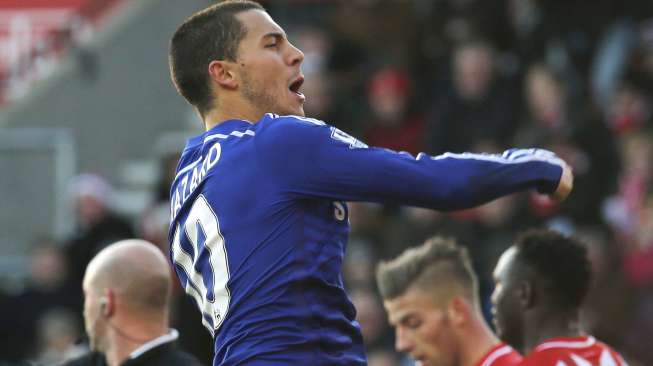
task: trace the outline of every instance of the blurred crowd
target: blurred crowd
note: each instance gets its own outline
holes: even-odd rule
[[[558,205],[534,193],[506,197],[476,209],[447,213],[363,203],[349,203],[352,232],[343,272],[350,296],[357,308],[371,366],[411,365],[393,350],[393,336],[374,283],[375,264],[435,234],[453,236],[469,249],[481,281],[481,296],[487,317],[492,289],[491,272],[500,253],[509,246],[518,231],[537,225],[580,236],[588,247],[594,271],[594,284],[583,310],[584,327],[592,334],[617,348],[632,365],[653,365],[653,203],[653,2],[642,0],[418,0],[274,1],[265,2],[272,14],[289,33],[290,40],[304,52],[306,114],[336,126],[372,145],[413,153],[424,152],[435,155],[447,152],[499,152],[511,147],[540,147],[552,150],[571,164],[576,177],[574,191],[567,201]],[[151,207],[136,218],[123,218],[111,211],[111,187],[97,175],[80,175],[70,184],[78,218],[77,234],[61,244],[44,237],[35,241],[30,258],[31,281],[27,286],[0,293],[0,328],[13,330],[0,332],[0,359],[60,360],[83,349],[81,319],[81,280],[86,264],[105,244],[134,235],[156,243],[167,253],[168,191],[178,155],[161,157],[161,178]],[[182,345],[203,360],[211,359],[212,341],[200,322],[200,315],[178,287],[175,297],[174,325],[180,332]]]

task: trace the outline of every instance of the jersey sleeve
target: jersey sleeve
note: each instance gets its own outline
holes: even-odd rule
[[[301,198],[313,197],[347,201],[365,201],[409,205],[444,210],[469,208],[517,191],[532,189],[551,194],[556,188],[562,173],[562,162],[552,153],[541,149],[509,150],[500,155],[478,154],[447,154],[436,156],[420,154],[416,157],[404,152],[396,152],[381,148],[369,147],[338,129],[316,120],[293,117],[282,117],[267,122],[257,137],[257,153],[269,179],[275,180],[282,191],[292,197]]]

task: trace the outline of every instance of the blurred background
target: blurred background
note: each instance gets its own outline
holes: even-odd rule
[[[371,366],[411,365],[410,361],[393,352],[393,337],[372,277],[377,260],[391,257],[435,234],[454,236],[470,250],[480,279],[484,311],[489,316],[490,274],[500,253],[510,245],[518,230],[539,225],[582,237],[588,247],[595,277],[583,314],[586,329],[624,354],[631,365],[653,365],[653,316],[653,0],[270,0],[262,2],[304,54],[306,114],[341,128],[371,145],[411,152],[499,152],[509,147],[543,147],[554,151],[572,165],[576,174],[575,191],[562,206],[530,193],[507,197],[476,209],[444,214],[421,209],[350,203],[352,231],[344,272],[349,293],[357,307]],[[85,266],[95,253],[113,241],[134,236],[151,240],[167,252],[168,191],[180,150],[188,137],[202,132],[202,122],[174,89],[169,78],[167,62],[168,40],[183,19],[213,2],[205,0],[0,0],[0,360],[30,360],[53,363],[84,351],[81,282]],[[175,292],[173,319],[184,347],[208,363],[212,356],[212,340],[200,324],[198,312],[178,287]]]

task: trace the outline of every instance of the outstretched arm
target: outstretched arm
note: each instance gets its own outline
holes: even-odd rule
[[[542,149],[509,150],[500,155],[480,154],[445,154],[438,156],[420,155],[416,158],[406,153],[400,153],[385,149],[368,147],[339,130],[314,120],[292,119],[286,117],[267,125],[265,133],[257,136],[261,163],[289,196],[301,198],[310,197],[349,201],[367,201],[418,206],[444,210],[469,208],[508,194],[524,190],[535,189],[543,193],[551,194],[554,199],[564,199],[571,189],[572,179],[571,172],[566,164],[552,153]]]

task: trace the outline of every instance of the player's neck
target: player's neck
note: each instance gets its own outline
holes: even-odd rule
[[[476,319],[478,320],[470,324],[466,334],[463,338],[462,345],[461,366],[474,366],[495,346],[500,343],[499,339],[493,333],[482,319]]]
[[[533,318],[531,321],[524,324],[525,332],[523,353],[528,354],[538,345],[548,339],[560,337],[577,337],[581,335],[578,312],[574,311],[566,314],[542,314]]]
[[[262,113],[254,109],[247,105],[242,105],[242,103],[230,103],[226,101],[217,108],[214,108],[209,111],[205,112],[202,118],[207,131],[227,120],[231,120],[235,119],[247,121],[251,123],[257,123],[262,116]]]

